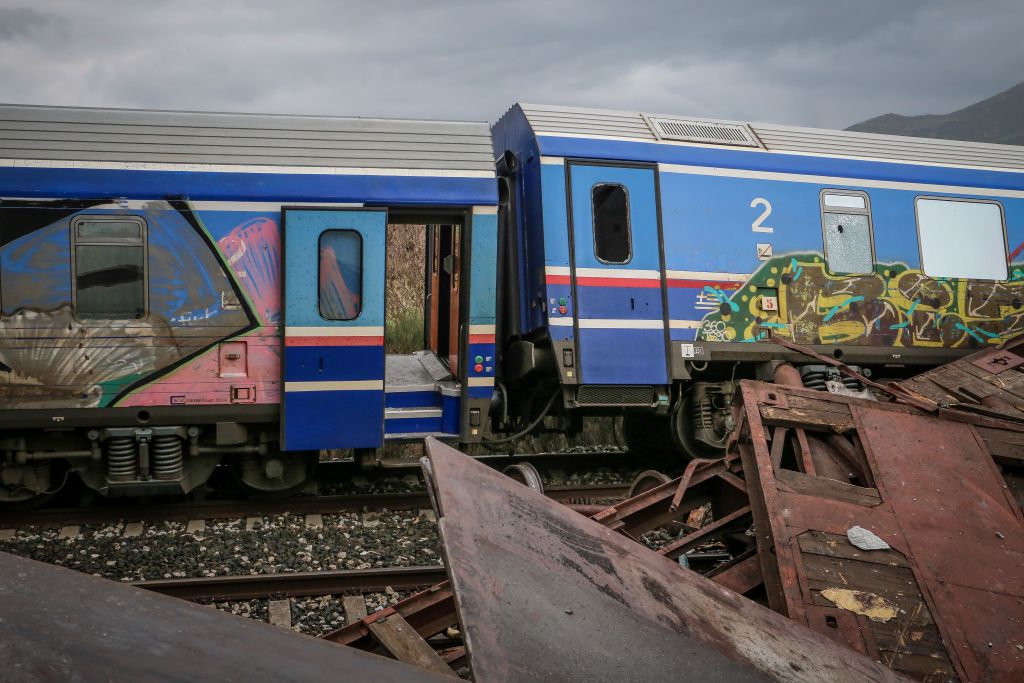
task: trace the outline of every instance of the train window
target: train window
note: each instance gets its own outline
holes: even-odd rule
[[[321,235],[319,245],[319,312],[322,317],[328,320],[342,321],[355,319],[361,312],[362,258],[362,238],[358,232],[351,230],[328,230]]]
[[[592,202],[595,255],[601,262],[617,264],[626,263],[631,260],[631,241],[628,194],[626,188],[619,184],[597,184],[592,189]]]
[[[133,217],[79,216],[72,222],[73,286],[72,296],[75,318],[82,320],[119,320],[142,319],[147,313],[146,268],[146,225],[144,219]]]
[[[1007,280],[1007,259],[1005,233],[1002,207],[998,202],[920,197],[915,201],[922,268],[926,275],[936,277],[994,280]]]
[[[873,272],[874,262],[870,205],[867,195],[862,192],[831,190],[823,190],[821,196],[822,224],[826,264],[829,271],[836,274],[867,274]]]

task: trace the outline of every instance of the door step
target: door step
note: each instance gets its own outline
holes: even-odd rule
[[[440,407],[412,407],[392,408],[385,408],[385,432],[389,435],[400,434],[404,435],[427,432],[442,432],[442,422],[443,412]]]

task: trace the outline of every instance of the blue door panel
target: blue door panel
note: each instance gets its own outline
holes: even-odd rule
[[[384,275],[387,214],[382,210],[348,209],[285,209],[284,214],[284,329],[282,423],[282,447],[286,450],[311,450],[379,447],[383,444],[384,402]],[[324,238],[324,233],[335,230],[353,231],[359,236],[333,234]]]
[[[384,358],[377,346],[292,346],[284,348],[285,362],[288,367],[288,381],[363,380],[380,379],[384,374]]]
[[[586,384],[668,384],[666,337],[655,172],[653,168],[581,164],[571,164],[570,171],[573,252],[572,277],[577,289],[573,312],[578,331],[579,381]],[[624,187],[627,195],[631,254],[625,263],[608,263],[597,258],[592,193],[594,186],[614,183]]]
[[[328,447],[321,444],[352,444],[329,446],[331,448],[369,448],[379,446],[382,440],[381,427],[382,413],[377,415],[375,421],[366,405],[383,404],[383,391],[309,391],[304,392],[285,392],[283,403],[283,413],[293,416],[285,436],[287,450],[317,450]]]

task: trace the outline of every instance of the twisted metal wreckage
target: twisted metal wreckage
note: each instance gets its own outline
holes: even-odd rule
[[[774,383],[743,381],[734,412],[737,425],[725,459],[692,461],[681,477],[651,487],[588,518],[434,440],[428,441],[423,467],[438,519],[449,580],[325,636],[322,640],[352,646],[342,649],[62,570],[4,555],[0,652],[16,673],[118,672],[125,653],[89,624],[117,625],[124,648],[149,639],[174,646],[147,650],[133,665],[177,679],[237,664],[249,680],[356,674],[383,680],[433,680],[469,663],[477,681],[844,680],[1012,681],[1024,678],[1024,375],[1024,340],[1016,340],[892,385],[870,384],[878,400],[802,388],[790,365],[778,365]],[[60,645],[41,650],[33,634],[48,633],[54,622],[75,625]],[[636,543],[641,534],[666,526],[677,533],[656,552]],[[412,666],[355,653],[355,648],[381,654]],[[817,357],[852,373],[836,360]]]

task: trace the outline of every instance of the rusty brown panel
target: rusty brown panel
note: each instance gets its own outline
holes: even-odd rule
[[[901,680],[893,671],[655,554],[641,551],[631,540],[552,501],[433,439],[428,442],[424,472],[443,513],[438,524],[471,666],[477,681],[643,681],[666,680],[723,681],[772,680],[805,681],[839,680],[850,681]]]
[[[969,425],[923,416],[898,420],[863,405],[855,409],[863,442],[873,462],[880,491],[891,506],[934,608],[935,620],[945,639],[952,644],[966,680],[1024,681],[1024,652],[1015,646],[1024,644],[1024,529],[988,452],[981,448]]]
[[[1024,629],[1024,533],[1020,514],[978,429],[968,421],[993,422],[986,417],[955,415],[956,421],[943,419],[912,408],[753,382],[742,382],[740,411],[748,422],[737,440],[746,472],[768,594],[781,589],[790,615],[862,651],[877,651],[883,662],[921,679],[943,679],[954,673],[963,680],[1024,680],[1024,651],[1018,648]],[[852,417],[854,431],[876,488],[858,487],[773,467],[764,421],[765,407],[793,406],[816,395],[822,407],[812,414],[788,416],[786,426],[822,429],[821,413],[827,413],[846,430]],[[855,585],[869,603],[874,595],[902,605],[902,612],[880,621],[863,617],[822,625],[838,605],[824,596],[828,588],[850,589]],[[847,530],[855,524],[875,532],[905,560],[881,562],[879,557],[857,552],[846,538]]]
[[[369,680],[396,683],[451,680],[364,652],[327,643],[266,624],[59,567],[0,553],[0,652],[4,681],[205,681],[209,680],[280,681]]]

